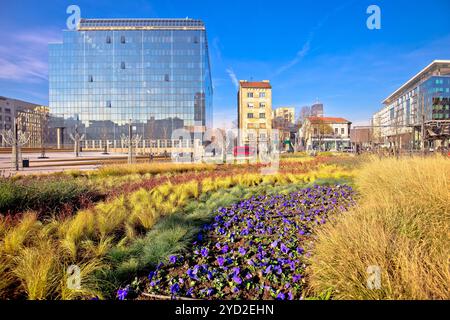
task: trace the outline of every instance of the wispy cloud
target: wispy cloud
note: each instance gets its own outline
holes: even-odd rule
[[[294,59],[293,59],[288,63],[277,69],[275,75],[278,75],[282,73],[296,65],[306,56],[309,51],[311,47],[311,43],[314,35],[315,34],[311,33],[308,39],[304,44],[302,48],[297,53]]]
[[[236,89],[240,88],[239,87],[239,82],[237,77],[235,73],[232,68],[227,68],[226,71],[228,74],[232,82]]]
[[[222,54],[222,47],[220,43],[220,39],[217,37],[215,37],[212,42],[212,45],[213,51],[217,59],[217,61],[221,66],[225,66],[227,65],[224,61]],[[232,83],[236,89],[236,91],[239,87],[239,82],[237,77],[232,67],[226,67],[225,70],[231,80]]]
[[[30,30],[28,31],[23,31],[13,35],[9,34],[0,34],[3,44],[0,48],[0,79],[13,81],[32,82],[48,81],[48,43],[59,41],[58,37],[51,30]]]
[[[308,54],[311,49],[311,45],[317,33],[330,18],[337,13],[354,2],[356,0],[350,0],[335,8],[322,18],[314,27],[310,32],[306,41],[301,48],[296,54],[294,58],[287,63],[276,70],[275,77],[279,75],[290,69],[296,65]]]

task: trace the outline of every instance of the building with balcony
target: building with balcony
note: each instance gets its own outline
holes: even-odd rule
[[[295,124],[295,108],[293,107],[280,107],[273,110],[273,120],[278,119],[282,120],[287,123],[294,124]]]
[[[135,133],[142,137],[139,148],[153,144],[157,139],[170,139],[174,130],[184,128],[193,134],[194,130],[201,132],[212,126],[212,88],[208,44],[205,25],[202,20],[187,19],[81,19],[77,29],[63,31],[63,42],[49,45],[49,105],[53,116],[51,126],[57,133],[58,145],[71,144],[72,140],[67,138],[77,125],[79,132],[85,134],[85,140],[91,148],[102,148],[102,142],[114,146],[121,145],[121,135],[127,135],[130,121]]]
[[[0,96],[0,130],[12,130],[16,121],[19,130],[26,133],[29,137],[27,144],[23,147],[40,147],[43,142],[45,143],[48,138],[48,131],[49,111],[48,107],[16,99]],[[7,147],[1,135],[0,136],[0,147]]]
[[[266,142],[270,141],[272,132],[272,88],[270,83],[267,79],[260,82],[250,82],[242,79],[239,84],[238,99],[238,125],[239,131],[238,142],[240,146],[244,146],[255,145],[261,142]]]
[[[447,145],[449,137],[444,133],[449,130],[450,122],[450,60],[435,60],[399,88],[383,101],[383,107],[373,115],[372,119],[374,142],[381,146],[394,147],[401,149],[418,149],[426,142],[432,144],[438,140]]]

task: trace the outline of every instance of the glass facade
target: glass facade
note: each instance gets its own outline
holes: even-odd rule
[[[438,120],[450,120],[450,76],[433,76],[422,84],[420,87],[421,98],[419,100],[419,109],[418,116],[422,116],[421,110],[424,109],[425,121]]]
[[[143,140],[170,139],[173,129],[185,128],[192,132],[194,126],[208,128],[212,126],[212,87],[206,30],[202,21],[189,19],[82,19],[76,31],[64,31],[62,43],[49,45],[49,105],[52,115],[52,127],[64,127],[66,132],[73,132],[75,124],[88,140],[120,140],[121,134],[127,134],[130,119],[136,133],[142,135]],[[72,142],[65,139],[66,144]]]

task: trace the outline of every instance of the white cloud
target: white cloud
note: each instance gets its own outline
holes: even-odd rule
[[[310,36],[310,38],[306,41],[301,49],[297,53],[294,59],[293,59],[288,63],[276,70],[276,75],[278,75],[282,73],[291,68],[297,64],[306,56],[309,51],[311,46],[312,36]]]
[[[51,30],[33,30],[31,31],[23,31],[16,34],[1,34],[3,45],[0,49],[0,79],[27,82],[40,82],[48,80],[48,44],[59,40]]]
[[[239,86],[239,82],[237,77],[232,68],[227,68],[226,71],[228,74],[233,84],[238,91]]]

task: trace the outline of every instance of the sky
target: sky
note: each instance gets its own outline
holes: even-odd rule
[[[0,95],[48,105],[48,43],[61,41],[67,18],[66,8],[71,4],[79,5],[82,18],[201,18],[206,24],[214,90],[213,109],[215,127],[230,127],[237,113],[237,86],[239,80],[271,80],[274,107],[293,106],[298,112],[302,106],[311,105],[318,100],[324,104],[325,115],[343,117],[358,125],[367,124],[372,114],[381,108],[383,100],[435,59],[450,59],[450,0],[315,0],[242,1],[194,0],[132,0],[122,1],[100,0],[91,1],[63,0],[0,0]],[[370,15],[366,12],[369,5],[377,5],[381,10],[381,30],[370,30],[365,23]]]

